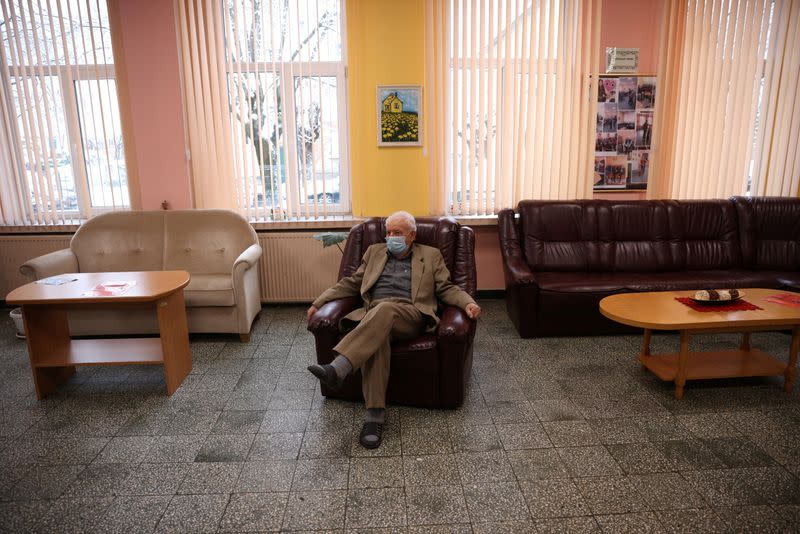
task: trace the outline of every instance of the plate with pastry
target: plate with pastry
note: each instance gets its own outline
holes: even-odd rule
[[[706,304],[733,302],[741,299],[744,295],[743,291],[736,289],[705,289],[697,291],[693,296],[689,296],[692,300]]]

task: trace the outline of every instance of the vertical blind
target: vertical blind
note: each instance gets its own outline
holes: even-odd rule
[[[1,0],[3,45],[0,49],[0,223],[7,225],[58,224],[84,219],[99,211],[128,208],[130,204],[114,71],[113,52],[105,0]]]
[[[324,217],[349,211],[343,17],[342,0],[179,0],[179,8],[186,103],[196,204],[200,207],[224,207],[238,210],[252,220],[281,220]]]
[[[653,136],[655,150],[648,196],[652,198],[716,198],[750,193],[797,194],[797,137],[800,120],[800,112],[796,111],[798,99],[798,2],[790,0],[683,0],[665,3],[658,72],[660,97],[657,102],[656,115],[666,118],[656,123]],[[774,188],[767,187],[767,176],[771,173],[769,181]]]
[[[432,179],[431,205],[434,212],[458,215],[484,215],[494,213],[525,198],[546,199],[586,198],[591,194],[592,128],[596,111],[595,95],[598,60],[601,0],[428,0],[426,18],[426,65],[428,149]]]

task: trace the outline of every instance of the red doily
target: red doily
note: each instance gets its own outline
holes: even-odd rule
[[[696,311],[703,312],[737,311],[762,310],[762,308],[743,299],[738,300],[728,304],[718,303],[719,302],[706,304],[698,302],[688,297],[677,297],[674,299]]]

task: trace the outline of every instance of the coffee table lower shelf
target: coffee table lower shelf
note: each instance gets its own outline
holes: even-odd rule
[[[147,338],[82,339],[71,339],[68,345],[40,356],[33,365],[38,368],[53,367],[95,365],[159,364],[163,364],[164,360],[161,339],[157,337]]]
[[[686,380],[711,379],[739,377],[773,376],[784,375],[787,365],[765,352],[757,349],[749,350],[733,350],[710,352],[689,352],[686,364]],[[677,378],[679,353],[648,355],[639,354],[639,359],[643,366],[665,381],[672,381]]]

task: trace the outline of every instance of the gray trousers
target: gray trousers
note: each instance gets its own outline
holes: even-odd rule
[[[384,408],[390,369],[391,353],[390,345],[392,341],[413,338],[421,334],[425,326],[424,315],[405,299],[383,299],[372,303],[361,321],[356,323],[344,324],[345,328],[355,325],[334,348],[337,353],[346,357],[354,369],[362,369],[362,388],[367,408]]]

